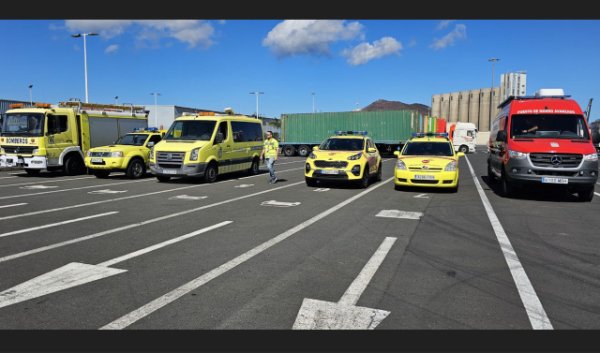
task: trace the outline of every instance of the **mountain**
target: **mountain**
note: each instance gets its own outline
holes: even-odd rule
[[[430,107],[426,105],[415,103],[411,104],[407,104],[399,101],[389,101],[380,99],[360,110],[365,111],[370,111],[393,110],[411,110],[420,112],[423,115],[428,115],[430,111]]]

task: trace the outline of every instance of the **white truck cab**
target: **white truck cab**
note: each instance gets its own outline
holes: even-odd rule
[[[475,152],[476,147],[475,146],[478,129],[474,123],[462,122],[457,122],[448,124],[448,131],[449,137],[453,144],[455,149],[455,151],[459,151],[464,153]]]

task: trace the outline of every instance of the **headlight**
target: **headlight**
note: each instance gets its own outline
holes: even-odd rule
[[[91,153],[92,153],[89,149],[86,153],[87,158],[88,157],[91,157]]]
[[[37,149],[33,149],[32,154],[33,155],[35,155],[39,153],[39,149],[35,148]]]
[[[151,147],[149,157],[149,159],[154,160],[154,147]]]
[[[318,157],[312,152],[311,152],[308,157],[310,159],[315,159]]]
[[[362,157],[362,153],[357,153],[359,154],[353,155],[347,158],[349,160],[357,160],[361,158]]]
[[[111,157],[116,158],[123,157],[123,152],[121,151],[111,152]]]
[[[199,149],[200,148],[196,148],[192,150],[190,156],[190,160],[192,161],[196,161],[198,159]]]
[[[588,161],[598,161],[598,155],[597,153],[593,153],[591,154],[587,154],[583,155],[583,160]]]
[[[405,164],[402,160],[398,160],[396,166],[396,168],[401,170],[405,170],[407,169]]]
[[[525,153],[517,151],[512,150],[508,150],[508,153],[510,158],[519,159],[524,159],[527,157],[527,153]]]
[[[450,161],[452,162],[448,163],[444,169],[446,171],[456,171],[457,169],[457,162],[455,161]]]

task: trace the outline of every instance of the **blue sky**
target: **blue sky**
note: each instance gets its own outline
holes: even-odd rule
[[[433,94],[487,87],[491,86],[491,65],[486,59],[497,56],[495,83],[499,83],[500,73],[527,70],[527,93],[532,94],[539,88],[563,88],[585,109],[590,97],[600,105],[600,21],[498,20],[330,20],[308,21],[258,20],[109,21],[95,20],[1,20],[0,38],[4,48],[0,61],[2,72],[1,99],[29,100],[28,84],[33,84],[34,100],[54,103],[73,97],[84,99],[83,40],[69,37],[72,33],[95,31],[102,35],[88,38],[87,45],[90,102],[111,103],[118,94],[120,103],[153,104],[152,91],[161,92],[158,103],[218,110],[231,106],[236,112],[251,114],[255,113],[255,98],[251,91],[263,91],[259,103],[260,114],[277,118],[283,113],[311,112],[314,91],[317,111],[348,111],[382,99],[430,105]],[[592,119],[600,117],[600,106],[592,109]]]

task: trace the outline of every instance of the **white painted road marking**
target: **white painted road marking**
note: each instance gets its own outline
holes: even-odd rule
[[[206,196],[197,196],[181,195],[177,195],[179,196],[174,196],[169,198],[169,200],[198,200],[205,199],[208,197]]]
[[[314,189],[313,191],[318,192],[325,192],[331,190],[328,188],[316,188],[318,189]]]
[[[176,300],[186,294],[194,290],[234,268],[286,239],[345,206],[354,201],[384,185],[394,178],[390,178],[352,197],[296,226],[261,244],[241,255],[187,283],[139,308],[104,326],[99,329],[122,329],[134,323]],[[303,181],[294,184],[296,185],[304,183]]]
[[[107,189],[103,189],[101,190],[97,190],[88,192],[88,194],[112,194],[125,193],[128,191],[126,190],[115,190]]]
[[[246,188],[254,186],[254,184],[239,184],[241,185],[236,185],[235,188]]]
[[[0,258],[0,263],[33,254],[42,252],[80,242],[118,232],[129,229],[136,228],[141,226],[158,222],[175,217],[195,212],[240,200],[251,197],[270,192],[287,188],[304,183],[304,181],[279,187],[234,198],[203,206],[188,210],[154,218],[144,221],[135,223],[89,235],[50,245],[11,255],[5,256]]]
[[[488,199],[480,183],[468,158],[465,156],[467,162],[476,187],[501,248],[503,254],[524,306],[533,329],[554,329],[520,261]]]
[[[7,177],[0,177],[0,179],[16,178],[18,177],[16,176],[9,176]]]
[[[0,308],[56,292],[88,283],[104,278],[116,275],[128,271],[123,269],[115,269],[108,267],[115,264],[150,252],[226,225],[232,223],[231,221],[225,221],[173,239],[159,243],[154,245],[95,265],[73,262],[47,273],[43,274],[28,281],[6,290],[0,293]]]
[[[36,211],[20,214],[8,216],[0,217],[0,220],[12,219],[17,218],[52,212],[62,211],[64,210],[95,205],[105,203],[114,202],[148,196],[164,193],[199,187],[204,187],[212,185],[217,185],[222,183],[231,182],[235,180],[258,177],[261,175],[255,175],[236,179],[226,180],[216,184],[209,184],[193,185],[170,189],[129,196],[105,200],[103,200],[86,203],[68,206],[51,209]],[[285,172],[303,169],[304,168],[294,168],[281,171],[278,171],[278,173],[283,173]]]
[[[48,228],[76,222],[85,220],[90,219],[106,216],[114,214],[119,213],[118,211],[113,211],[90,216],[73,219],[56,223],[47,224],[45,225],[28,228],[10,232],[0,234],[0,237],[4,237],[12,235],[24,233]]]
[[[294,323],[293,329],[373,329],[381,323],[390,313],[389,311],[356,306],[356,304],[393,245],[397,239],[393,237],[386,237],[375,253],[363,268],[357,277],[351,284],[341,298],[337,303],[305,298]]]
[[[593,193],[597,196],[600,196],[600,193],[595,192]]]
[[[301,204],[301,202],[282,202],[274,200],[268,200],[270,201],[265,201],[260,204],[262,206],[284,207],[292,207],[297,206]]]
[[[30,185],[28,186],[23,186],[19,188],[21,189],[30,190],[45,189],[58,188],[58,186],[52,185]]]
[[[17,203],[19,204],[6,205],[0,206],[0,208],[16,207],[17,206],[27,205],[29,203]]]
[[[428,194],[420,194],[413,197],[416,198],[428,198],[430,197],[426,195]]]
[[[423,215],[423,213],[419,212],[415,212],[396,210],[383,210],[376,214],[376,217],[390,218],[409,219],[419,220]]]
[[[118,185],[145,182],[152,181],[152,179],[145,179],[143,180],[130,181],[107,184],[102,184],[89,186],[72,188],[68,189],[49,191],[36,193],[17,195],[13,195],[0,197],[0,200],[5,199],[18,198],[32,196],[36,196],[46,194],[64,192],[76,190],[80,190],[92,188],[111,186]]]
[[[40,184],[50,183],[61,182],[77,180],[95,178],[94,176],[88,176],[86,177],[73,178],[65,179],[49,180],[45,179],[41,179],[35,182],[30,182],[20,183],[14,184],[0,185],[0,188],[6,187],[19,186],[25,185]],[[7,178],[15,178],[13,177],[4,177]]]

